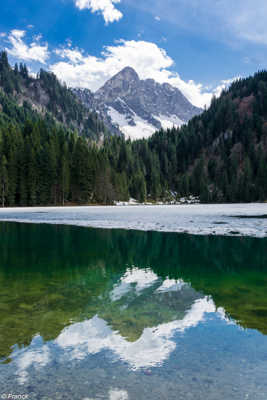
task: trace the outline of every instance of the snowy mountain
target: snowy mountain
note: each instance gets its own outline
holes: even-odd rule
[[[135,70],[130,67],[126,67],[121,71],[109,80],[95,94],[87,89],[73,89],[74,92],[89,109],[97,111],[106,125],[112,132],[117,133],[122,132],[127,138],[136,139],[150,136],[157,130],[170,128],[179,126],[191,119],[195,115],[200,114],[202,110],[192,105],[180,91],[167,83],[160,84],[151,79],[141,80]]]

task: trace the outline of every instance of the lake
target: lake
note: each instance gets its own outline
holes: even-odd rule
[[[242,399],[267,399],[267,238],[205,236],[129,230],[109,230],[57,225],[26,224],[0,222],[0,396],[4,394],[24,395],[29,399],[87,399],[130,400],[180,399],[209,400]]]

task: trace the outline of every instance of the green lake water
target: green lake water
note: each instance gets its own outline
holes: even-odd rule
[[[185,399],[204,400],[267,399],[267,240],[240,237],[196,236],[169,233],[92,229],[67,226],[7,223],[0,223],[0,394],[24,394],[29,399],[77,399],[138,400]]]

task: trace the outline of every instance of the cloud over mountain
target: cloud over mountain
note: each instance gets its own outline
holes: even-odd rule
[[[84,54],[81,50],[72,48],[57,49],[56,54],[63,59],[51,65],[50,68],[60,79],[65,81],[69,85],[74,87],[87,88],[93,91],[98,89],[109,79],[114,75],[127,66],[131,66],[137,72],[141,79],[146,79],[151,78],[160,83],[168,83],[181,90],[184,95],[196,106],[201,107],[210,103],[214,91],[207,91],[202,84],[198,84],[191,80],[187,82],[182,79],[177,72],[170,71],[170,68],[174,66],[174,62],[167,52],[156,44],[148,41],[120,40],[112,46],[106,46],[103,51],[100,57],[93,56]]]
[[[36,62],[47,65],[45,67],[55,73],[60,80],[65,82],[68,86],[80,88],[86,88],[92,91],[96,91],[108,80],[124,68],[128,66],[132,67],[138,74],[141,79],[153,79],[160,84],[167,83],[179,89],[190,102],[197,107],[209,106],[211,100],[213,95],[219,95],[231,80],[226,80],[219,82],[217,86],[209,88],[193,80],[185,81],[181,77],[174,69],[175,63],[165,50],[157,44],[149,41],[139,40],[125,40],[123,39],[115,41],[113,45],[105,46],[99,56],[92,55],[79,48],[73,46],[70,41],[59,47],[50,49],[47,43],[41,43],[42,36],[37,34],[31,36],[27,35],[25,30],[14,29],[1,38],[5,41],[6,51],[16,59],[31,62]],[[87,2],[84,0],[76,0],[81,2],[81,6]]]

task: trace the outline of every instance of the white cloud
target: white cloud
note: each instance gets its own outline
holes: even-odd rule
[[[6,33],[2,32],[0,34],[0,38],[2,38],[6,37]]]
[[[33,40],[36,42],[39,42],[42,38],[42,34],[38,34],[33,36]]]
[[[223,79],[220,83],[213,91],[214,95],[217,97],[219,97],[223,90],[227,89],[233,82],[241,78],[242,77],[238,76],[230,79],[224,80]]]
[[[80,10],[87,9],[91,10],[91,12],[96,13],[100,13],[102,14],[106,24],[118,21],[123,17],[123,14],[113,5],[119,3],[120,3],[121,0],[75,0],[75,4]]]
[[[25,36],[25,31],[21,30],[13,29],[15,30],[12,30],[9,36],[9,38],[12,37],[17,39],[18,40]]]
[[[70,48],[72,46],[72,42],[71,39],[67,39],[66,42],[67,46]]]
[[[77,48],[72,47],[71,41],[67,40],[65,46],[54,50],[54,54],[59,57],[58,61],[50,65],[50,70],[56,74],[60,80],[66,82],[69,86],[85,88],[95,91],[101,87],[105,82],[125,67],[130,66],[135,69],[141,79],[146,79],[151,78],[160,83],[166,82],[179,89],[189,100],[193,104],[199,107],[209,106],[211,100],[213,95],[219,95],[224,88],[234,80],[229,80],[221,81],[218,87],[214,88],[208,88],[192,80],[184,81],[177,72],[171,70],[174,66],[174,60],[167,54],[165,50],[154,43],[140,40],[132,40],[128,41],[124,40],[117,41],[114,45],[105,47],[100,57],[92,56]],[[13,57],[27,61],[36,61],[45,64],[50,56],[47,43],[43,44],[40,43],[42,35],[33,36],[30,44],[26,43],[25,39],[26,31],[14,29],[9,34],[7,38],[11,46],[6,49]]]
[[[62,58],[64,58],[68,59],[73,63],[78,63],[83,61],[83,56],[79,49],[72,49],[68,48],[66,49],[62,48],[64,49],[57,49],[55,50],[55,54],[56,54]],[[68,47],[72,46],[70,45],[72,44],[67,44]]]
[[[101,57],[95,57],[90,55],[86,55],[81,51],[69,48],[57,50],[57,54],[61,56],[64,60],[52,65],[51,69],[60,79],[64,80],[71,86],[86,87],[94,91],[103,85],[107,79],[111,77],[122,69],[127,66],[132,66],[142,78],[154,77],[156,72],[169,67],[173,64],[172,59],[168,56],[164,50],[159,48],[156,44],[142,41],[127,41],[121,40],[113,46],[108,46],[104,48]]]
[[[159,16],[155,16],[155,20],[158,21],[162,20],[161,19]]]
[[[8,36],[8,40],[12,47],[6,48],[6,51],[13,57],[27,61],[36,61],[45,64],[49,56],[48,45],[46,44],[42,45],[39,43],[40,37],[35,39],[33,42],[28,45],[22,40],[25,36],[26,32],[23,30],[18,30],[14,29],[16,30],[12,30]]]
[[[50,66],[50,68],[61,80],[66,82],[69,86],[76,87],[88,88],[93,91],[99,89],[106,81],[125,67],[129,66],[133,67],[142,79],[152,78],[161,83],[167,82],[180,89],[185,96],[195,105],[201,107],[208,106],[214,93],[214,90],[208,90],[201,84],[196,83],[192,80],[187,82],[182,79],[179,74],[170,70],[174,65],[174,61],[168,55],[165,50],[159,47],[154,43],[143,41],[129,41],[121,40],[114,45],[105,47],[101,57],[95,57],[90,55],[86,55],[78,49],[66,48],[56,50],[57,55],[64,59]],[[215,88],[215,93],[218,93],[219,88]],[[224,84],[223,81],[220,86]]]

